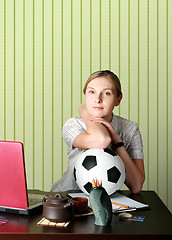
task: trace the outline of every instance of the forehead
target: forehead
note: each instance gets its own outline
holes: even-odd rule
[[[98,77],[93,79],[88,83],[87,88],[103,89],[110,89],[114,90],[116,87],[114,83],[110,78],[106,77]]]

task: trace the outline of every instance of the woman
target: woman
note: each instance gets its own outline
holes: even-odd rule
[[[85,95],[85,103],[81,104],[79,108],[80,118],[70,118],[65,124],[63,130],[63,137],[68,146],[69,166],[63,177],[52,186],[52,191],[63,191],[75,189],[78,189],[73,176],[73,170],[78,154],[89,148],[106,148],[108,147],[115,151],[121,158],[125,166],[126,172],[126,179],[125,183],[131,191],[133,193],[138,193],[142,188],[145,179],[145,175],[143,157],[143,148],[141,135],[137,124],[133,122],[115,115],[113,113],[113,109],[120,104],[122,98],[121,85],[119,79],[113,72],[107,70],[105,71],[99,71],[92,74],[87,81],[83,91]]]

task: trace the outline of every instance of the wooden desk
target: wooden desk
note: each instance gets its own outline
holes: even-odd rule
[[[145,239],[149,240],[156,239],[172,239],[172,215],[154,191],[143,191],[139,194],[131,195],[129,191],[119,191],[123,194],[133,199],[147,204],[150,206],[150,210],[146,210],[138,211],[134,212],[135,214],[145,216],[144,222],[134,222],[130,221],[120,220],[119,219],[117,214],[113,214],[112,224],[111,226],[103,227],[94,225],[94,216],[89,216],[80,218],[76,218],[65,228],[38,226],[37,223],[42,217],[42,213],[38,214],[34,216],[20,216],[12,214],[8,214],[0,213],[0,216],[5,216],[9,220],[7,224],[0,226],[0,239],[7,240],[7,239],[32,240],[38,239],[45,240],[53,239],[63,240],[68,239],[73,240],[110,239],[121,239],[133,239],[138,239],[140,240]]]

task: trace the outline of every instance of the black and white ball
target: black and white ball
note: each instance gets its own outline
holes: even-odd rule
[[[109,149],[90,149],[85,151],[78,157],[74,169],[74,177],[77,184],[80,189],[85,193],[89,195],[90,192],[92,188],[92,181],[93,179],[97,179],[98,181],[102,181],[102,187],[106,190],[109,195],[111,195],[121,188],[124,183],[125,179],[125,168],[123,163],[120,157],[114,153],[115,152]]]

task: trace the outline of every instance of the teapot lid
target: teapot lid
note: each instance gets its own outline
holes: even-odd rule
[[[62,194],[57,193],[54,197],[50,197],[46,195],[43,200],[43,202],[46,202],[48,200],[49,203],[53,204],[64,203],[68,202],[68,197],[64,196],[60,195]]]

